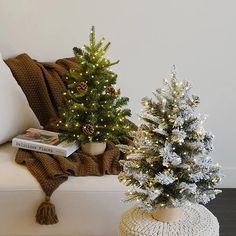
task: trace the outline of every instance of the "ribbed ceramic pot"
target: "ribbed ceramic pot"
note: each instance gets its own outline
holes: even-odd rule
[[[89,155],[99,155],[103,153],[104,153],[104,152],[106,148],[106,143],[104,142],[92,142],[90,143],[86,143],[81,145],[81,148],[83,152]]]
[[[173,208],[161,207],[151,212],[152,217],[157,220],[163,222],[173,222],[178,221],[183,218],[184,214],[184,210],[181,208]]]

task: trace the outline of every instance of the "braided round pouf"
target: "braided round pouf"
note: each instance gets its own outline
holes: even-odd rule
[[[121,216],[119,230],[119,236],[219,236],[219,224],[217,219],[208,209],[201,205],[197,204],[192,204],[194,205],[184,207],[184,217],[180,220],[176,222],[166,223],[161,222],[156,220],[152,217],[150,213],[139,207],[135,206],[129,209]]]

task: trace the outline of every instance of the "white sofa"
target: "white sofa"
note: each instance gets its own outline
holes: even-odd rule
[[[42,202],[44,195],[38,183],[26,168],[15,163],[14,159],[17,149],[12,147],[10,142],[0,146],[0,236],[43,236],[113,236],[118,235],[119,218],[122,212],[131,205],[123,202],[125,187],[119,183],[117,176],[111,175],[96,177],[91,176],[87,177],[70,177],[68,181],[61,185],[54,193],[52,200],[56,207],[59,223],[55,225],[44,226],[40,225],[35,222],[35,213],[40,203]]]

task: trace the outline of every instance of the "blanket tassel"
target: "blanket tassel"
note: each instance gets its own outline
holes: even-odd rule
[[[39,224],[43,225],[47,225],[54,224],[58,223],[58,218],[56,214],[55,206],[50,202],[50,197],[48,196],[46,196],[44,202],[42,202],[37,211],[36,216],[36,220]]]

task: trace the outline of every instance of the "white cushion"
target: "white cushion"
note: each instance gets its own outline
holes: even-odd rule
[[[4,143],[12,139],[13,137],[31,127],[40,128],[40,124],[37,118],[30,107],[26,97],[20,86],[18,85],[11,72],[8,66],[4,62],[0,53],[0,144]]]
[[[52,197],[52,203],[56,205],[56,210],[59,220],[58,224],[47,226],[43,226],[35,223],[35,215],[38,207],[44,198],[44,194],[35,178],[30,173],[25,166],[22,166],[15,163],[15,155],[18,149],[12,147],[10,142],[0,146],[0,236],[80,236],[114,236],[118,235],[118,229],[120,214],[132,205],[120,201],[124,198],[124,193],[128,188],[120,183],[116,175],[76,177],[71,177],[56,190]]]

